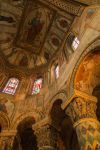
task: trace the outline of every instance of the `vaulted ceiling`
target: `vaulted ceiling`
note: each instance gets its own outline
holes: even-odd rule
[[[29,68],[33,68],[36,66],[40,66],[40,65],[48,63],[51,58],[61,49],[63,41],[67,36],[67,34],[69,31],[75,17],[75,16],[79,16],[84,8],[84,6],[77,2],[69,0],[70,1],[64,0],[0,0],[1,7],[0,8],[0,50],[3,56],[8,63],[11,64],[15,66],[20,66]]]

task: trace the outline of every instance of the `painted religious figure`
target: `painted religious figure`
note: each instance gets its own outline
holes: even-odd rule
[[[28,0],[28,6],[25,11],[22,24],[19,31],[18,36],[16,41],[18,46],[20,46],[25,49],[36,53],[39,53],[45,39],[45,37],[49,28],[49,26],[53,16],[53,12],[48,7],[44,6],[40,3],[36,1],[36,3],[33,2],[35,1],[31,1],[31,4]]]
[[[9,117],[12,115],[14,109],[14,105],[11,101],[4,98],[0,99],[0,112],[6,113]]]
[[[32,20],[28,22],[29,28],[28,27],[27,41],[29,42],[33,42],[38,34],[40,33],[43,27],[44,23],[45,22],[41,21],[41,13],[39,12],[37,12],[36,16],[32,18]]]

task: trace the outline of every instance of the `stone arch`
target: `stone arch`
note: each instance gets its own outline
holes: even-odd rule
[[[12,124],[11,128],[16,130],[18,126],[20,123],[21,122],[26,118],[33,117],[35,121],[39,120],[41,117],[39,113],[34,111],[35,112],[29,112],[20,114],[14,121]]]
[[[79,67],[83,60],[90,54],[95,51],[99,51],[100,43],[100,39],[95,40],[92,44],[90,44],[87,48],[87,49],[83,52],[75,65],[75,66],[72,73],[70,80],[69,92],[70,94],[68,95],[72,96],[74,94],[75,84],[75,78]]]
[[[48,115],[49,114],[52,108],[54,103],[58,100],[61,100],[63,104],[65,102],[67,98],[67,94],[66,91],[62,90],[64,91],[61,91],[54,96],[53,96],[48,105],[49,105],[48,109],[49,107],[48,111]]]
[[[24,117],[21,121],[20,119],[20,121],[17,126],[17,128],[16,126],[17,131],[16,135],[14,139],[13,148],[14,150],[21,149],[28,149],[32,148],[33,150],[34,145],[36,150],[37,146],[37,144],[36,137],[32,128],[32,126],[35,122],[35,117],[34,119],[35,113],[34,116],[31,114],[29,116],[29,114],[25,116]]]
[[[76,133],[73,128],[72,122],[69,116],[67,114],[66,116],[65,110],[62,109],[62,103],[65,102],[66,102],[67,98],[67,93],[65,91],[61,91],[51,99],[51,102],[49,110],[49,114],[48,114],[50,121],[51,125],[57,129],[57,130],[61,132],[59,132],[59,137],[57,143],[58,141],[58,147],[61,147],[61,149],[71,149],[72,146],[74,150],[74,146],[75,144],[75,150],[78,149],[76,150],[80,149],[78,147],[77,137]],[[73,145],[70,145],[70,142],[73,142],[72,143]],[[71,141],[76,141],[74,142]]]
[[[5,130],[3,129],[9,129],[10,127],[10,121],[8,117],[5,113],[1,112],[0,113],[0,121],[1,129]]]

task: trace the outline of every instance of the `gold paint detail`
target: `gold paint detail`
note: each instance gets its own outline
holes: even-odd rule
[[[73,124],[74,129],[75,128],[80,124],[84,122],[95,122],[100,128],[100,123],[97,119],[93,118],[85,118],[81,119]]]
[[[66,102],[62,104],[62,109],[63,109],[67,108],[70,103],[77,97],[80,97],[87,101],[90,101],[98,103],[97,102],[97,98],[94,96],[90,95],[86,93],[75,89],[73,95],[72,94],[71,98],[69,98]]]

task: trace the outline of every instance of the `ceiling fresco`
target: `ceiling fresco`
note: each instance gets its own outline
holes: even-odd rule
[[[24,21],[22,22],[20,26],[20,30],[17,37],[17,44],[18,46],[24,48],[22,49],[27,49],[28,51],[32,51],[34,53],[39,53],[45,39],[45,37],[49,28],[51,22],[53,17],[53,11],[48,8],[40,3],[36,1],[29,1],[25,9],[25,10],[23,18]]]
[[[59,4],[57,0],[53,1],[47,0],[15,0],[1,0],[0,3],[1,3],[0,14],[0,50],[6,59],[8,63],[12,64],[12,65],[30,68],[34,68],[35,66],[39,66],[47,63],[57,51],[61,48],[63,41],[66,37],[68,32],[77,12],[79,13],[76,15],[79,15],[80,6],[76,5],[75,4],[75,8],[70,4],[67,11],[69,11],[70,7],[75,9],[70,9],[70,13],[65,11],[65,7],[61,7],[63,6],[64,5],[60,5],[64,3],[67,9],[67,1],[63,1],[59,0]],[[75,15],[73,15],[73,10],[75,13]],[[54,2],[54,6],[52,5]]]

